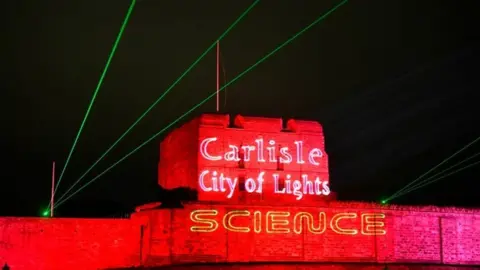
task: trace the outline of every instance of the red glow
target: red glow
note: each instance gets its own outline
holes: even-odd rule
[[[130,219],[114,219],[0,218],[0,264],[8,263],[12,270],[23,269],[29,270],[100,269],[136,266],[159,266],[184,263],[251,262],[315,262],[425,263],[471,265],[480,265],[480,210],[430,207],[406,207],[350,202],[333,201],[333,196],[315,187],[315,179],[330,184],[328,172],[328,157],[325,151],[322,127],[316,122],[288,120],[288,132],[282,131],[282,119],[235,117],[236,129],[228,128],[229,118],[224,115],[203,115],[172,132],[161,144],[161,161],[159,165],[159,182],[164,188],[189,187],[199,191],[199,202],[186,203],[183,209],[154,209],[161,204],[156,202],[137,207]],[[237,162],[224,160],[230,146],[252,146],[259,137],[289,147],[292,158],[290,163],[266,162],[281,156],[268,155],[282,148],[268,150],[264,144],[263,155],[251,151],[250,159],[241,166]],[[301,199],[294,195],[292,180],[290,193],[286,192],[288,184],[284,180],[285,193],[278,193],[281,187],[275,185],[274,174],[301,182]],[[242,189],[235,185],[232,196],[228,198],[228,180],[219,180],[221,175],[240,181],[252,178],[256,186]],[[217,160],[206,160],[199,151],[204,138],[218,138],[205,148],[210,155],[222,157]],[[204,191],[199,185],[199,175],[206,171],[217,172],[215,180],[212,173],[204,182]],[[286,265],[269,265],[268,269],[293,269]],[[230,155],[235,159],[246,154],[233,151]],[[295,149],[295,141],[302,141],[302,149]],[[347,269],[337,265],[330,269]],[[380,269],[377,264],[367,269]],[[351,269],[360,269],[357,264]],[[321,266],[311,265],[313,269]],[[284,161],[289,159],[283,154]],[[212,269],[211,265],[203,269]]]
[[[328,170],[328,156],[325,151],[323,131],[318,122],[290,120],[285,131],[282,126],[282,119],[238,116],[235,119],[236,128],[229,128],[229,115],[203,115],[172,132],[161,144],[161,160],[167,161],[159,164],[159,184],[166,188],[189,187],[198,191],[200,201],[222,201],[241,202],[245,196],[250,200],[266,202],[290,202],[299,200],[306,202],[322,201],[331,194]],[[262,182],[257,180],[262,173],[266,174]],[[245,189],[243,183],[248,185]],[[254,191],[249,191],[249,187]]]
[[[171,263],[202,262],[290,261],[309,262],[378,262],[404,262],[462,264],[471,265],[480,264],[480,210],[386,206],[372,204],[332,202],[327,205],[316,207],[285,207],[208,204],[189,204],[183,209],[156,209],[134,213],[131,219],[123,220],[84,219],[0,218],[0,262],[8,262],[12,269],[93,269],[113,267],[127,267],[131,265],[166,265]],[[191,231],[192,225],[199,225],[191,221],[191,211],[200,210],[218,210],[218,229],[208,233]],[[266,233],[266,214],[269,210],[290,213],[288,225],[274,225],[275,230],[289,228],[290,232]],[[338,226],[344,230],[357,230],[357,234],[340,234],[331,229],[332,216],[340,213],[357,213],[357,218],[348,218],[338,221]],[[225,214],[232,211],[250,211],[250,216],[233,216],[230,229],[249,227],[250,232],[238,232],[223,228]],[[293,217],[300,212],[312,213],[315,222],[311,228],[303,218],[302,231],[297,223],[297,230],[293,225]],[[362,213],[384,213],[386,218],[362,217]],[[318,222],[320,212],[325,212],[326,230]],[[255,223],[255,212],[261,212],[256,218],[261,221]],[[275,221],[286,220],[281,216],[276,216]],[[377,224],[372,228],[373,222],[383,222],[384,226]],[[368,235],[374,230],[378,230],[376,235]]]
[[[386,235],[385,227],[385,215],[381,213],[363,213],[359,214],[352,212],[337,213],[332,216],[328,223],[326,212],[318,212],[316,217],[310,212],[303,211],[295,213],[288,211],[266,211],[232,210],[225,213],[223,217],[219,215],[219,210],[204,210],[193,210],[190,214],[190,221],[193,223],[189,229],[193,232],[215,232],[219,227],[219,223],[226,230],[234,232],[240,232],[247,233],[253,231],[256,233],[283,233],[288,234],[292,232],[298,234],[302,234],[305,226],[307,231],[313,234],[322,234],[326,232],[327,228],[333,232],[340,235],[356,235],[360,232],[364,235]],[[348,228],[341,225],[343,223],[350,223],[354,225]],[[360,223],[353,221],[361,217]]]

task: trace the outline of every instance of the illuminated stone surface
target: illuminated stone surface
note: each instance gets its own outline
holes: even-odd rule
[[[251,269],[383,269],[384,265],[371,265],[375,263],[420,263],[480,266],[480,210],[432,207],[405,207],[354,202],[334,201],[334,194],[305,194],[299,199],[291,194],[275,193],[275,187],[269,175],[277,173],[301,180],[304,173],[311,179],[319,178],[329,183],[328,162],[321,125],[315,122],[288,120],[288,132],[282,130],[282,119],[235,117],[236,129],[228,128],[229,118],[224,115],[204,115],[171,132],[161,144],[161,161],[159,165],[159,184],[167,188],[187,187],[199,191],[199,202],[185,203],[184,209],[153,209],[159,203],[153,203],[139,207],[130,219],[96,219],[0,218],[0,264],[8,263],[12,270],[23,269],[47,270],[76,269],[80,270],[118,268],[136,266],[164,266],[189,263],[231,263],[254,262],[271,264],[221,266],[226,269],[246,268]],[[265,162],[253,153],[240,169],[238,161],[224,161],[229,146],[253,146],[261,136],[264,142],[274,140],[294,150],[295,141],[302,141],[304,149],[302,159],[298,159],[296,150],[291,152],[293,159],[279,170],[277,162],[267,162],[269,149],[264,148]],[[218,184],[216,192],[202,190],[199,184],[199,174],[206,170],[237,176],[252,177],[258,182],[259,174],[265,171],[262,192],[242,190],[237,186],[230,199]],[[207,150],[213,155],[222,155],[222,160],[209,160],[200,154],[200,146],[205,138],[218,138]],[[426,268],[395,265],[388,269],[455,269],[438,266]],[[213,265],[197,266],[192,269],[212,269]],[[297,267],[294,262],[307,263]],[[179,266],[172,269],[183,269],[187,266]],[[312,152],[313,162],[307,158]],[[212,181],[206,183],[213,189]]]
[[[198,191],[198,200],[205,201],[255,203],[260,201],[274,203],[281,202],[286,203],[305,204],[334,199],[335,195],[331,193],[328,166],[328,156],[325,150],[323,129],[318,122],[311,121],[291,120],[287,121],[286,127],[282,128],[282,118],[272,118],[235,116],[234,120],[235,126],[229,128],[230,120],[229,115],[212,115],[206,114],[185,124],[168,135],[161,144],[158,183],[163,187],[168,189],[187,187]],[[260,191],[258,179],[259,174],[264,174],[261,192],[253,192],[248,194],[248,190],[238,190],[243,182],[256,183],[256,191]],[[225,191],[218,190],[221,182],[224,182]],[[282,182],[282,186],[275,185],[275,180]],[[202,176],[205,181],[199,181]]]

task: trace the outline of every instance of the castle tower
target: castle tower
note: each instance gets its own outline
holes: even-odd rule
[[[169,189],[185,187],[198,191],[198,201],[242,203],[264,203],[273,204],[293,202],[300,203],[308,203],[329,200],[333,197],[330,188],[328,165],[328,156],[325,150],[323,130],[318,122],[311,121],[289,120],[284,124],[282,118],[246,117],[239,115],[235,117],[231,126],[230,115],[204,114],[170,133],[161,143],[158,182],[164,188]]]

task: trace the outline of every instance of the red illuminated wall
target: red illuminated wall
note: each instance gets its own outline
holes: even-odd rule
[[[128,219],[67,219],[29,218],[15,218],[0,218],[0,266],[7,262],[12,270],[22,269],[29,270],[54,270],[77,269],[81,270],[94,269],[103,269],[111,267],[126,267],[140,264],[140,229],[140,222]]]
[[[186,205],[185,209],[165,209],[147,210],[133,214],[132,219],[55,219],[33,218],[0,218],[0,265],[7,261],[13,270],[20,269],[102,269],[117,267],[127,267],[140,264],[154,266],[196,262],[289,262],[384,262],[407,263],[432,263],[480,265],[480,210],[384,206],[374,204],[331,202],[317,207],[248,206],[200,203]],[[384,213],[386,234],[374,236],[357,235],[338,235],[329,228],[322,234],[314,235],[304,229],[301,233],[246,233],[226,231],[219,220],[219,229],[210,233],[191,232],[191,210],[214,209],[222,215],[228,210],[273,211],[289,211],[293,214],[302,211],[314,213],[325,211],[328,220],[334,213]],[[346,221],[339,225],[344,228],[360,228],[359,220]],[[247,218],[234,219],[235,226],[248,225],[251,220]]]
[[[473,211],[458,209],[403,207],[385,207],[373,204],[332,202],[323,206],[315,207],[301,207],[220,205],[204,203],[187,205],[185,209],[171,210],[156,210],[141,212],[135,215],[148,216],[151,225],[150,229],[148,254],[145,264],[150,265],[192,262],[237,262],[260,261],[337,262],[406,262],[480,265],[480,211]],[[253,229],[249,233],[229,231],[223,228],[222,217],[226,211],[233,210],[266,211],[287,211],[293,214],[304,211],[312,213],[325,212],[328,219],[336,213],[380,213],[384,213],[385,235],[364,235],[360,232],[361,218],[341,221],[340,227],[360,229],[356,235],[343,235],[336,233],[328,226],[323,234],[313,234],[305,229],[300,233],[278,233],[254,232],[252,217],[238,217],[234,221],[236,227],[249,226]],[[208,209],[219,210],[218,229],[212,232],[194,232],[190,230],[192,225],[199,225],[191,220],[191,211]],[[291,216],[287,227],[293,228]]]
[[[297,197],[289,193],[278,193],[278,183],[273,176],[298,179],[297,183],[307,183],[309,179],[329,184],[328,159],[325,149],[323,130],[319,123],[310,121],[289,120],[284,130],[280,118],[235,117],[235,127],[229,127],[229,115],[202,115],[170,133],[160,145],[161,161],[158,168],[158,183],[167,189],[186,187],[198,190],[199,202],[185,204],[183,209],[153,209],[161,203],[153,203],[139,207],[130,219],[0,218],[0,265],[8,263],[12,270],[101,269],[137,266],[164,266],[189,263],[266,263],[253,269],[322,269],[333,263],[365,263],[361,265],[335,265],[327,269],[379,269],[379,263],[418,263],[464,265],[480,265],[480,211],[454,208],[389,206],[363,203],[334,201],[334,194],[323,189]],[[213,185],[228,176],[246,179],[263,183],[261,192],[257,189],[246,191],[235,187],[232,197],[228,198],[219,186]],[[254,145],[254,140],[262,140],[254,146],[263,151],[252,152],[248,161],[247,154],[228,150]],[[282,263],[287,262],[312,264],[299,268]],[[276,147],[269,150],[260,146],[261,141]],[[207,180],[198,177],[207,171],[212,174]],[[269,157],[279,162],[282,156],[284,163],[273,162]],[[199,269],[209,269],[214,266],[210,265]],[[394,267],[390,269],[408,269]]]
[[[230,115],[204,114],[172,132],[161,144],[158,182],[163,187],[169,189],[181,187],[189,187],[198,191],[199,201],[264,202],[302,203],[328,200],[334,198],[334,194],[328,189],[329,194],[322,196],[307,194],[298,197],[275,193],[273,178],[275,174],[280,181],[291,180],[301,180],[304,174],[309,182],[318,178],[329,185],[328,157],[325,148],[323,129],[317,121],[288,120],[285,129],[281,118],[247,117],[238,115],[234,119],[235,126],[230,127]],[[232,179],[238,179],[235,187],[223,192],[205,192],[201,187],[199,179],[203,176],[202,172],[208,172],[204,178],[208,188],[212,187],[213,177],[217,177],[221,174]],[[247,178],[257,179],[261,173],[263,177],[262,192],[249,192],[239,190],[240,183]],[[244,161],[243,166],[237,161],[228,161],[226,155],[233,147],[239,148]],[[208,153],[213,159],[207,158],[201,153]],[[212,140],[203,147],[205,140]],[[217,158],[222,160],[212,160]]]
[[[385,269],[392,270],[474,270],[479,269],[478,267],[458,266],[423,265],[388,265],[388,268],[385,268],[385,265],[373,265],[366,263],[362,264],[356,263],[334,263],[316,264],[282,263],[278,263],[274,264],[264,263],[247,264],[243,263],[236,263],[232,264],[190,264],[153,268],[158,270],[163,269],[175,270],[192,269],[200,270],[221,269],[225,270],[229,269],[268,270],[387,270]]]
[[[197,189],[196,181],[191,181],[197,179],[197,163],[198,133],[198,128],[199,118],[197,118],[179,128],[174,130],[160,143],[160,161],[158,167],[158,183],[164,188],[171,189],[181,187],[189,187],[193,189]]]

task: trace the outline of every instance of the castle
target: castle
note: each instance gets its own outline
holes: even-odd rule
[[[161,203],[151,203],[141,206],[127,219],[20,218],[0,217],[0,264],[7,262],[12,269],[109,269],[133,267],[166,267],[181,268],[183,264],[200,269],[210,269],[220,266],[242,268],[298,269],[296,265],[304,265],[302,269],[383,269],[385,264],[392,264],[391,269],[414,269],[419,264],[429,264],[430,269],[445,269],[443,265],[480,266],[480,210],[452,208],[382,205],[374,203],[337,201],[330,185],[328,160],[322,127],[318,122],[270,118],[237,116],[231,119],[229,115],[203,114],[171,132],[160,144],[160,161],[158,167],[158,183],[165,189],[186,188],[196,195],[192,200],[181,202],[181,208],[161,208]]]

